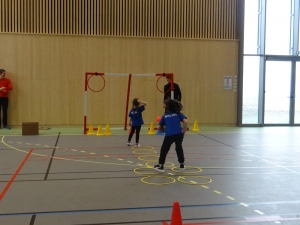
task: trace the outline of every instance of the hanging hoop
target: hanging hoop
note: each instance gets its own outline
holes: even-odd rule
[[[105,81],[104,77],[101,75],[100,75],[104,82],[103,88],[99,90],[94,90],[90,88],[89,83],[89,79],[93,76],[95,76],[95,74],[94,74],[90,76],[87,81],[87,85],[90,90],[94,92],[98,92],[102,91],[105,87],[106,82]],[[96,76],[98,76],[97,73]]]
[[[160,91],[162,93],[166,93],[171,91],[171,85],[169,90],[165,92],[160,90],[158,87],[158,81],[164,76],[161,76],[157,79],[156,86],[159,92]]]

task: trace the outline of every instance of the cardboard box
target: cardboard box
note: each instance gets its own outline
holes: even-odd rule
[[[23,122],[22,125],[22,135],[39,135],[39,122]]]

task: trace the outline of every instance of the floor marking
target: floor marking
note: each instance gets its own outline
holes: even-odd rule
[[[90,154],[96,154],[92,152],[91,152]]]
[[[69,161],[81,162],[88,163],[111,165],[115,165],[130,166],[137,166],[135,165],[126,164],[110,163],[93,161],[87,161],[79,159],[71,159],[59,157],[54,157],[52,158],[59,159]],[[264,168],[279,168],[276,166],[272,166],[274,167],[202,167],[202,169],[229,169],[233,168],[236,169],[253,168],[257,169]],[[2,136],[2,140],[3,144],[10,148],[18,151],[24,153],[28,153],[28,151],[19,149],[8,144],[4,141],[4,140],[6,136]],[[32,153],[32,155],[45,156],[47,155],[44,155],[36,153]],[[299,168],[300,166],[300,165],[298,166],[290,166],[294,168],[296,167]],[[110,156],[104,155],[104,157],[108,157]],[[247,156],[249,156],[248,154]]]
[[[118,160],[123,160],[125,159],[118,158]]]
[[[202,187],[207,189],[210,188],[204,185],[201,185]]]
[[[198,183],[194,181],[190,181],[191,182],[189,183],[196,184]]]
[[[45,145],[43,146],[48,147],[49,147],[51,146]]]
[[[282,222],[279,221],[273,221],[278,224]]]
[[[258,210],[253,210],[257,213],[263,215],[264,213]]]
[[[222,194],[222,193],[216,190],[213,191],[218,194]]]
[[[137,164],[137,165],[141,166],[145,166],[142,164]]]
[[[240,205],[242,205],[246,207],[248,207],[250,206],[244,203],[240,203]]]
[[[264,160],[262,161],[267,162],[277,166],[277,167],[281,167],[282,168],[290,171],[296,173],[296,171],[289,169],[286,167],[282,166],[270,161],[257,156],[252,154],[245,151],[241,151],[243,152],[259,159]]]
[[[87,151],[81,151],[79,152],[85,153]]]
[[[175,175],[172,173],[167,173],[170,175]]]
[[[0,195],[0,202],[5,195],[11,185],[21,170],[25,164],[27,160],[31,154],[33,150],[34,149],[31,149],[26,156],[14,174],[8,183],[5,187],[1,194]]]
[[[73,151],[78,151],[75,149],[70,149]]]
[[[28,145],[32,145],[30,143],[26,143]]]
[[[37,146],[41,146],[39,144],[35,144]]]
[[[128,161],[126,162],[133,163],[132,161]]]
[[[231,200],[236,200],[234,198],[230,196],[226,196],[227,198]]]

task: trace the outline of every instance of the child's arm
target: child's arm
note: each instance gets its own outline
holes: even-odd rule
[[[147,104],[147,102],[139,100],[138,101],[140,105],[142,105],[146,106]]]
[[[129,126],[133,125],[132,124],[132,121],[130,116]]]
[[[187,123],[188,123],[187,119],[183,119],[183,121],[182,121],[184,125],[184,126],[182,130],[184,134],[187,130]]]
[[[166,132],[164,130],[164,126],[160,125],[158,125],[157,129],[162,132]]]

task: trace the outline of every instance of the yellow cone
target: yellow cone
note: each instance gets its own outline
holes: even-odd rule
[[[96,134],[97,136],[101,136],[104,135],[102,131],[102,127],[100,124],[98,127],[98,130]]]
[[[113,133],[111,133],[109,124],[107,124],[106,127],[104,134],[106,135],[110,135]]]
[[[196,120],[195,119],[192,131],[194,132],[198,132],[199,130],[198,125]]]
[[[87,135],[94,135],[93,125],[91,124],[90,123],[89,129]]]
[[[150,128],[148,134],[156,134],[154,130],[154,126],[152,122],[150,125]]]

